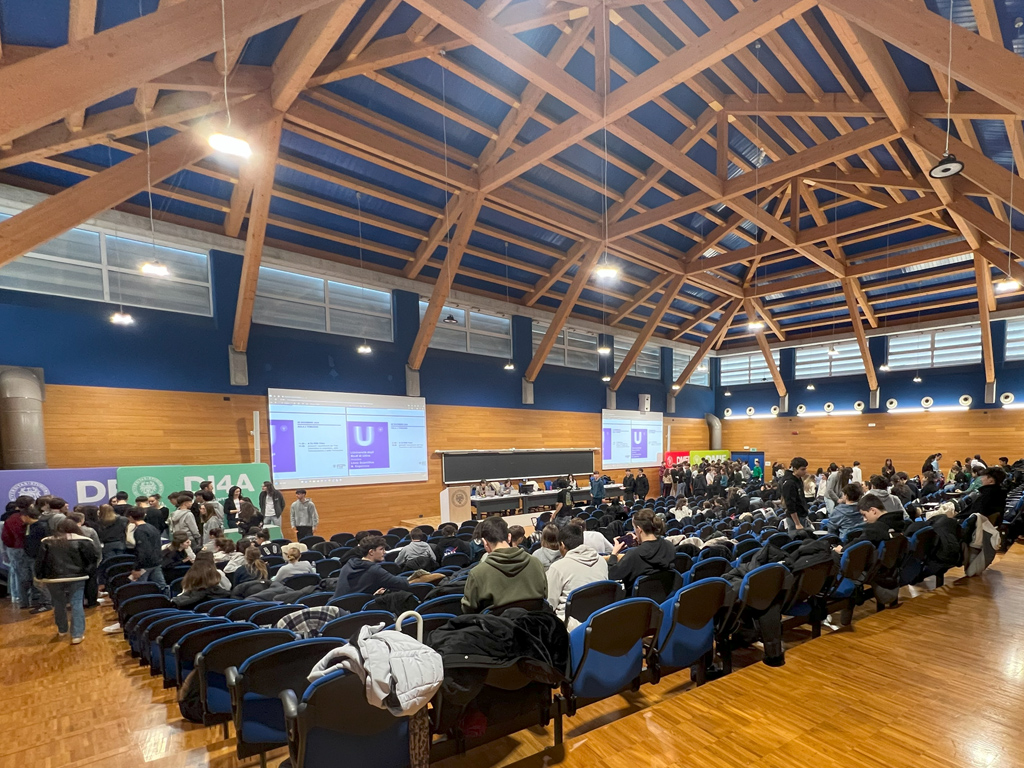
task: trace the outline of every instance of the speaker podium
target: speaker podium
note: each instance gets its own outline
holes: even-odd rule
[[[439,496],[441,516],[442,523],[455,521],[459,522],[472,519],[471,490],[470,486],[450,486],[442,490]]]

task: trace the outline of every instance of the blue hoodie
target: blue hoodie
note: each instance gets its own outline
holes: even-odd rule
[[[863,525],[864,520],[856,504],[842,503],[834,507],[828,518],[828,532],[837,535],[844,540],[848,534]]]

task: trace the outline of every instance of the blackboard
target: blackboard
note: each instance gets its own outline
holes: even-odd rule
[[[478,451],[463,453],[443,453],[442,458],[443,482],[447,484],[460,483],[476,483],[483,479],[496,480],[552,477],[568,475],[590,475],[594,470],[594,449],[576,449],[557,451]]]

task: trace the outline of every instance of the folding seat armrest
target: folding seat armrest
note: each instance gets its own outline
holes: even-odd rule
[[[283,691],[279,694],[282,704],[286,723],[290,723],[298,717],[298,709],[299,703],[295,693],[291,688]]]
[[[230,666],[225,671],[226,686],[230,695],[232,710],[236,711],[240,703],[239,684],[242,677],[236,666]]]
[[[299,707],[299,702],[295,692],[291,689],[287,689],[279,694],[283,709],[290,761],[293,766],[298,765],[299,751],[299,727],[298,723]]]

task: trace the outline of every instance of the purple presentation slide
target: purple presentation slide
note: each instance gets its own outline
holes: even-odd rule
[[[294,422],[290,420],[274,419],[270,421],[271,439],[271,450],[274,473],[283,472],[296,472],[296,453],[294,429]]]
[[[631,446],[630,459],[644,459],[647,455],[647,429],[634,429],[631,430]]]
[[[602,433],[603,433],[602,442],[602,459],[610,463],[612,455],[612,432],[611,428],[603,428]]]
[[[389,439],[387,422],[348,422],[348,458],[350,470],[385,469],[390,466],[389,455]]]

